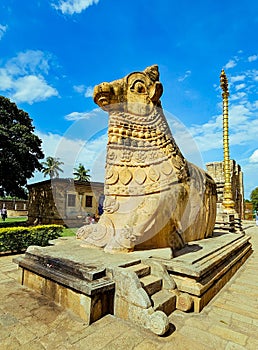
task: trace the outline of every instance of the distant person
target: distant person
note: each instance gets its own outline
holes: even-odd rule
[[[87,214],[86,219],[85,217],[85,222],[86,224],[90,224],[91,223],[91,219],[90,214]]]
[[[258,214],[256,214],[256,226],[258,226]]]
[[[99,204],[98,207],[98,215],[101,216],[102,215],[104,211],[103,210],[103,205]]]
[[[96,223],[95,216],[95,215],[91,217],[90,225],[91,224],[95,224]]]
[[[104,194],[101,194],[99,198],[98,211],[98,215],[100,216],[102,215],[104,211],[103,212],[103,207],[105,198]]]
[[[7,217],[7,209],[4,207],[1,211],[1,216],[3,221],[5,221]]]

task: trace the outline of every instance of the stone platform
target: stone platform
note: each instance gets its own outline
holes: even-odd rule
[[[189,243],[187,247],[178,252],[178,256],[168,261],[164,260],[162,261],[169,273],[173,277],[178,289],[182,292],[186,292],[192,298],[195,312],[200,312],[204,306],[208,303],[229,280],[251,254],[252,250],[250,242],[250,237],[242,233],[228,233],[215,236],[199,241]]]
[[[25,255],[15,260],[21,271],[20,280],[22,284],[46,296],[51,300],[64,307],[71,310],[85,320],[88,325],[108,314],[112,314],[116,316],[148,329],[157,334],[162,335],[169,329],[169,316],[177,309],[185,311],[194,311],[199,312],[217,293],[232,276],[252,252],[249,237],[242,234],[233,234],[229,233],[203,240],[190,243],[187,247],[177,253],[177,257],[171,258],[171,252],[169,248],[121,254],[114,254],[104,253],[102,249],[81,247],[81,241],[71,238],[62,238],[54,241],[52,246],[46,247],[29,247]]]

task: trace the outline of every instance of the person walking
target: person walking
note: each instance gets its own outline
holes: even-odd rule
[[[1,216],[3,221],[5,221],[7,217],[7,210],[4,206],[1,211]]]

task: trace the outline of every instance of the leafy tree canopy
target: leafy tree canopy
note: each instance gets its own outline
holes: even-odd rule
[[[251,201],[253,205],[254,210],[258,211],[258,187],[256,187],[251,193],[251,197],[250,195]]]
[[[59,166],[65,164],[57,158],[49,156],[48,155],[45,162],[42,162],[43,169],[42,170],[45,178],[47,175],[50,176],[51,180],[53,178],[59,178],[59,172],[63,172],[63,170]]]
[[[85,169],[85,167],[80,163],[78,167],[79,168],[74,168],[74,172],[73,173],[75,180],[82,181],[90,181],[90,175],[88,174],[90,171],[89,169]]]
[[[32,124],[32,120],[26,112],[17,108],[16,104],[11,102],[10,100],[0,95],[0,195],[8,195],[22,198],[26,198],[26,190],[24,186],[27,184],[27,179],[31,178],[35,170],[41,170],[41,165],[38,159],[42,159],[44,155],[41,148],[42,141],[34,133],[34,128]]]

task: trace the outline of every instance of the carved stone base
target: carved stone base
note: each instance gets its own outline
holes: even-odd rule
[[[106,254],[102,249],[81,247],[81,241],[74,239],[57,239],[54,246],[44,247],[30,246],[24,256],[14,259],[21,271],[20,283],[46,296],[51,300],[64,307],[71,310],[86,321],[88,325],[109,313],[121,318],[128,320],[159,335],[163,335],[169,328],[168,314],[175,310],[175,295],[172,291],[175,285],[164,267],[158,263],[142,264],[140,251],[138,256],[136,252],[125,254]],[[168,256],[167,251],[161,249],[154,252],[160,257]],[[157,293],[159,298],[155,301],[151,299],[152,294]],[[149,258],[153,251],[144,252],[144,257]]]
[[[193,302],[193,311],[200,312],[203,308],[219,291],[230,279],[234,274],[242,265],[252,252],[251,244],[249,241],[250,237],[246,236],[242,233],[227,233],[203,240],[192,242],[186,247],[177,253],[178,256],[170,260],[162,261],[169,273],[173,278],[179,291],[187,293]],[[176,307],[180,308],[180,304]]]
[[[18,264],[21,271],[21,283],[26,286],[46,296],[51,300],[64,307],[70,309],[83,319],[88,325],[109,313],[150,330],[154,333],[160,335],[164,334],[169,329],[169,316],[175,310],[200,312],[241,266],[252,252],[248,237],[243,234],[230,233],[190,243],[187,247],[177,252],[177,257],[171,258],[168,249],[162,249],[114,254],[105,253],[102,249],[81,247],[81,241],[72,238],[56,240],[53,246],[45,247],[29,247],[25,255],[14,260]]]
[[[19,264],[20,274],[20,280],[21,284],[43,295],[47,296],[50,300],[55,302],[65,308],[71,310],[83,319],[88,325],[96,321],[105,315],[113,313],[114,290],[115,286],[114,282],[106,276],[105,268],[94,265],[86,265],[64,258],[58,258],[47,249],[32,246],[27,251],[24,257],[19,257],[13,261]],[[60,253],[62,249],[59,249]]]

